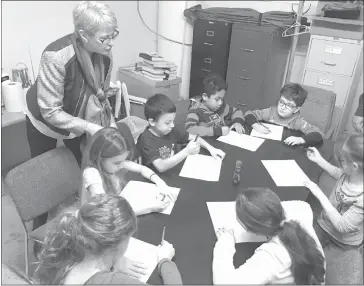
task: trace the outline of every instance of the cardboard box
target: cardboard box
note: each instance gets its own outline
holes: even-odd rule
[[[135,96],[141,97],[146,99],[153,95],[157,93],[162,93],[169,97],[174,102],[179,100],[179,93],[180,88],[181,78],[177,77],[178,78],[172,80],[154,81],[148,78],[144,77],[141,73],[134,70],[134,67],[120,67],[118,73],[117,78],[122,84],[123,82],[126,84],[129,94]]]

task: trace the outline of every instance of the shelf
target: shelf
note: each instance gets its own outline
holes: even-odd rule
[[[327,22],[339,24],[350,25],[360,26],[364,26],[363,20],[354,20],[348,19],[332,18],[328,17],[312,16],[311,19],[314,20]]]

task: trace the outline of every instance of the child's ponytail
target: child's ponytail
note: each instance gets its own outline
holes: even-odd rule
[[[299,285],[306,284],[321,284],[324,282],[325,270],[325,261],[323,255],[318,248],[316,241],[295,221],[286,221],[283,207],[279,198],[274,192],[267,188],[248,188],[243,190],[237,195],[236,206],[236,210],[238,219],[248,231],[269,237],[274,237],[278,236],[280,240],[288,251],[292,261],[291,270],[295,280],[295,284]]]
[[[82,261],[83,257],[82,248],[76,247],[79,245],[84,243],[84,239],[79,232],[79,219],[76,215],[76,213],[66,213],[60,217],[59,221],[56,228],[48,234],[44,242],[42,250],[39,257],[40,261],[35,272],[36,277],[40,280],[41,283],[52,284],[60,284],[66,273],[78,262]]]
[[[313,247],[316,245],[316,241],[295,221],[282,221],[281,225],[281,230],[278,234],[279,239],[285,246],[288,251],[292,261],[291,270],[295,278],[295,283],[298,285],[312,285],[323,284],[325,275],[324,258],[318,247]]]

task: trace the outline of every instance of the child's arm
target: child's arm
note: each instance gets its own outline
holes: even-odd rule
[[[86,168],[83,172],[83,184],[85,189],[89,192],[90,192],[91,197],[93,197],[99,194],[104,194],[105,192],[103,185],[102,179],[98,170],[94,168]]]
[[[225,157],[225,153],[221,150],[216,148],[211,145],[198,135],[189,134],[188,140],[192,141],[192,142],[196,140],[196,137],[198,137],[196,142],[202,146],[204,148],[208,150],[213,157],[218,157],[221,159],[223,159]]]
[[[153,161],[152,163],[157,170],[157,171],[161,173],[166,171],[172,168],[178,164],[182,161],[189,155],[190,155],[190,149],[188,148],[191,142],[186,146],[186,147],[176,154],[170,157],[165,159],[159,158]],[[198,153],[197,151],[196,154]]]
[[[187,115],[185,126],[185,130],[190,133],[193,134],[200,134],[200,136],[220,136],[224,133],[221,127],[216,127],[212,126],[210,127],[204,126],[200,126],[199,124],[200,120],[199,116],[194,110],[190,110]]]
[[[330,175],[336,179],[339,179],[343,173],[341,169],[333,165],[327,161],[323,158],[318,150],[314,147],[309,147],[307,150],[307,155],[308,159],[316,163],[317,164]]]
[[[131,161],[125,161],[122,165],[126,170],[134,172],[139,173],[145,178],[151,181],[157,185],[158,186],[165,186],[166,184],[162,179],[149,168],[145,166],[141,165]]]
[[[224,116],[224,120],[232,120],[230,129],[231,128],[235,128],[236,131],[241,134],[244,133],[246,133],[246,131],[244,127],[245,123],[243,111],[235,107],[232,107],[225,103]]]
[[[264,128],[264,126],[258,123],[261,121],[269,121],[272,111],[272,107],[269,108],[260,110],[248,111],[245,114],[245,122],[248,128],[250,129],[254,128],[257,132],[262,133],[268,133],[271,131],[267,128]]]
[[[315,145],[323,142],[323,136],[319,128],[309,123],[301,117],[298,117],[295,121],[293,125],[293,129],[298,130],[305,134],[302,138],[305,142],[302,143],[306,143],[309,145]]]
[[[363,206],[360,207],[354,204],[352,204],[346,212],[342,214],[339,213],[319,187],[314,183],[312,181],[308,181],[303,184],[308,188],[309,188],[313,195],[317,198],[321,205],[327,217],[333,226],[338,232],[343,233],[347,233],[358,230],[359,226],[363,223],[363,217],[364,215]]]

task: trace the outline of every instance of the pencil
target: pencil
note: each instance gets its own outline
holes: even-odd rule
[[[163,229],[161,241],[161,245],[163,245],[165,235],[165,231],[166,227],[163,227]]]
[[[198,132],[195,138],[194,142],[196,142],[199,136],[199,134]]]

